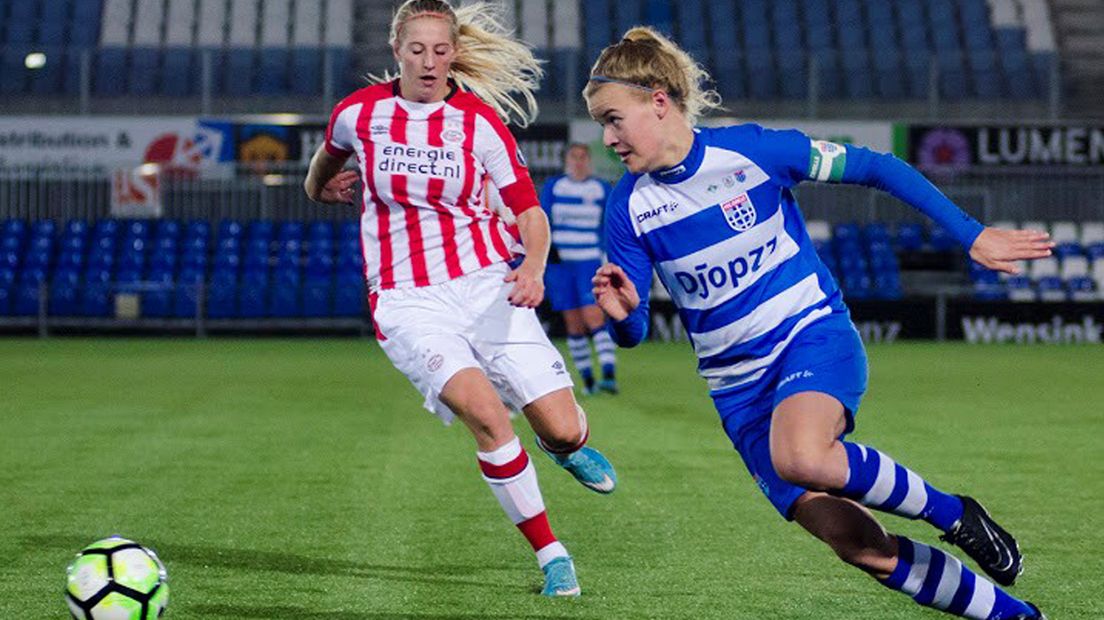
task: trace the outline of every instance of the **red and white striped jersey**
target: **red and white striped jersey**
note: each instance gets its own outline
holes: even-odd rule
[[[358,90],[335,106],[327,131],[325,149],[337,158],[356,154],[365,188],[361,227],[366,277],[370,290],[425,286],[444,282],[500,262],[511,260],[524,250],[499,216],[487,207],[483,194],[488,181],[498,188],[504,202],[515,215],[539,204],[530,175],[513,137],[491,107],[474,95],[455,87],[442,102],[418,103],[400,98],[398,80]]]

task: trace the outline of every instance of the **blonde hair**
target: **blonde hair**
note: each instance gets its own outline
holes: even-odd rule
[[[711,81],[708,72],[687,53],[669,39],[650,27],[638,26],[627,31],[619,42],[605,48],[591,69],[590,78],[583,91],[583,97],[589,99],[604,83],[621,83],[649,90],[663,90],[673,99],[680,110],[693,126],[704,113],[714,110],[722,110],[720,95],[714,89],[705,89],[703,85]]]
[[[539,110],[534,94],[544,73],[539,60],[535,58],[529,46],[513,38],[501,22],[501,9],[493,4],[478,2],[455,9],[445,0],[407,0],[397,9],[391,25],[389,42],[394,48],[402,38],[404,28],[410,20],[420,17],[434,17],[448,21],[452,41],[456,48],[456,54],[448,73],[460,87],[473,93],[493,108],[503,121],[524,127],[534,121]],[[368,76],[375,82],[392,80],[396,77],[388,72],[382,77]],[[521,96],[521,102],[514,98],[514,94]]]

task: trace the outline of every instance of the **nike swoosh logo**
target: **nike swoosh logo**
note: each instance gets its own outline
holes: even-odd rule
[[[610,492],[614,489],[615,485],[614,481],[607,475],[605,475],[600,483],[586,483],[586,486],[595,490],[606,493]]]
[[[985,520],[981,520],[981,524],[990,541],[998,549],[999,561],[997,570],[1002,571],[1006,571],[1011,569],[1014,563],[1013,556],[1009,548],[1000,537],[989,525]]]

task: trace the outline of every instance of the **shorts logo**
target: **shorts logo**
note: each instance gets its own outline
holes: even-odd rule
[[[805,370],[792,373],[781,380],[778,385],[778,389],[790,382],[799,379],[811,378],[815,375],[811,371]]]
[[[561,361],[557,361],[552,364],[552,368],[557,372],[554,374],[560,375],[565,374],[564,365]]]
[[[721,207],[726,220],[732,229],[741,232],[748,230],[755,225],[757,218],[756,211],[747,193],[745,193],[721,204]]]
[[[429,358],[426,365],[428,370],[431,372],[435,372],[441,368],[443,364],[444,360],[443,355],[439,354],[436,354]]]

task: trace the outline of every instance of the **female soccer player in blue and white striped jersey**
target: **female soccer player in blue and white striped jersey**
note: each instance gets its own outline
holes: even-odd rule
[[[619,154],[628,171],[611,194],[606,217],[607,264],[594,275],[596,301],[612,319],[613,338],[622,346],[633,346],[646,337],[650,278],[654,267],[679,310],[725,430],[760,488],[779,512],[828,544],[844,560],[924,605],[966,618],[997,620],[1043,618],[1038,608],[1014,597],[939,548],[886,532],[868,508],[927,521],[974,559],[996,583],[1011,586],[1023,566],[1017,544],[972,497],[947,494],[880,451],[844,439],[853,427],[868,375],[865,352],[834,279],[815,253],[791,189],[804,180],[856,184],[882,189],[918,209],[952,232],[974,260],[991,269],[1014,273],[1016,261],[1049,256],[1052,244],[1044,232],[987,229],[959,209],[916,171],[895,157],[858,147],[813,141],[798,131],[771,131],[754,124],[695,130],[692,125],[702,112],[720,105],[718,96],[699,87],[708,76],[683,50],[649,28],[634,28],[599,56],[584,92],[591,115],[603,126],[604,142]]]
[[[545,275],[546,292],[553,310],[562,313],[572,360],[584,383],[584,392],[589,395],[600,390],[615,394],[618,390],[615,375],[615,347],[605,327],[605,317],[595,303],[591,288],[591,278],[602,262],[602,224],[605,205],[612,188],[607,182],[594,176],[589,146],[582,143],[571,143],[565,153],[565,174],[550,177],[542,187],[540,202],[548,217],[551,229],[551,243],[548,266]],[[601,368],[601,380],[596,382],[592,368],[590,345],[592,339]]]

